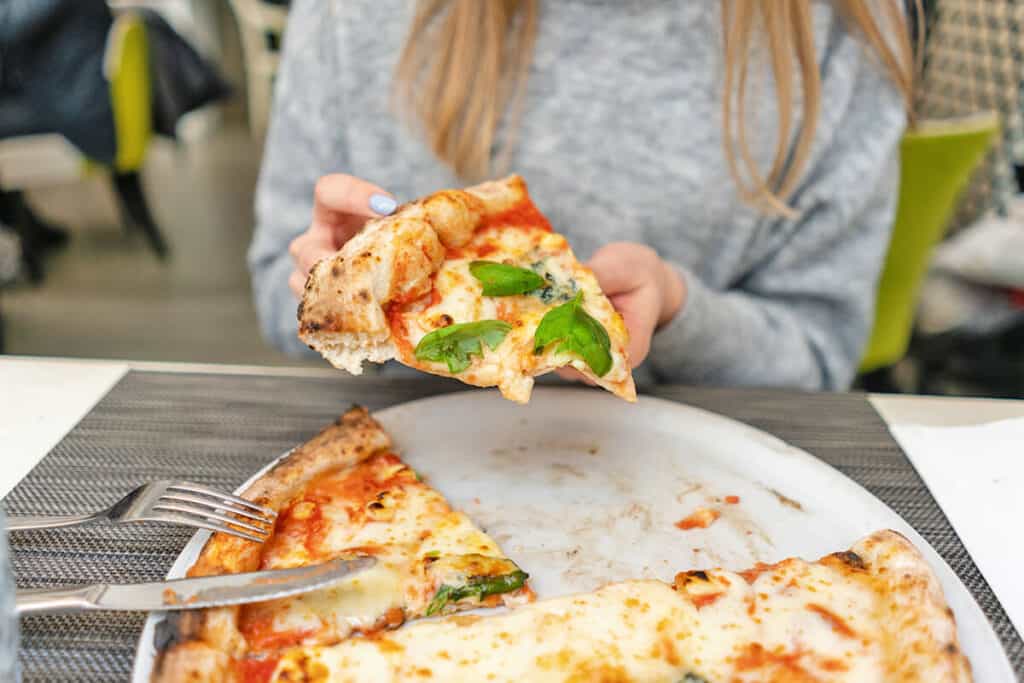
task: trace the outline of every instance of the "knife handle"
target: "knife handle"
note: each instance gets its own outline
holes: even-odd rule
[[[16,592],[15,612],[18,616],[46,612],[61,612],[86,610],[95,607],[97,598],[103,592],[104,586],[94,584],[70,588],[48,589],[23,589]]]

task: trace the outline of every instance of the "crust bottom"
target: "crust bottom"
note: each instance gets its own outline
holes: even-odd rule
[[[312,348],[321,354],[333,367],[342,369],[353,375],[362,375],[364,362],[382,363],[396,358],[396,349],[389,339],[376,339],[364,334],[338,334],[334,335],[309,336],[307,340]]]

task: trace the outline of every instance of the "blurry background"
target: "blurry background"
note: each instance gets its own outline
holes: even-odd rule
[[[103,97],[109,97],[115,118],[116,157],[101,163],[88,159],[53,131],[35,130],[32,135],[4,134],[4,106],[30,75],[21,72],[12,42],[0,48],[0,250],[0,353],[274,365],[321,364],[283,356],[262,342],[252,302],[245,256],[253,226],[252,203],[281,37],[287,20],[287,0],[127,0],[108,3],[115,17],[103,47]],[[1024,397],[1024,203],[1019,182],[1024,149],[1021,117],[1024,73],[1024,3],[1007,0],[934,0],[926,2],[924,72],[918,96],[921,125],[904,140],[901,196],[893,247],[885,266],[875,331],[862,367],[861,387],[878,390]],[[0,0],[0,41],[19,8],[70,5],[87,0]],[[39,49],[61,22],[80,21],[59,11],[47,21],[57,22],[31,39]]]
[[[147,131],[125,130],[142,153],[138,169],[145,203],[167,248],[166,257],[159,254],[115,188],[110,168],[88,164],[57,135],[0,139],[0,189],[23,188],[26,203],[41,220],[69,231],[67,246],[41,249],[39,281],[32,283],[30,269],[23,263],[16,281],[0,289],[0,315],[3,319],[3,353],[19,354],[265,364],[300,363],[263,344],[252,304],[245,254],[253,228],[252,204],[280,34],[286,18],[286,7],[257,0],[151,0],[147,2],[111,2],[116,22],[127,13],[139,18],[139,8],[157,13],[230,87],[230,94],[183,115],[174,126],[177,139]],[[153,48],[153,25],[147,19],[143,91],[122,93],[129,101],[114,105],[128,109],[127,118],[148,107],[153,116],[152,100],[161,70],[174,73],[181,54]],[[121,63],[110,68],[132,71],[139,55],[127,44]],[[0,0],[0,22],[4,3],[20,0]]]

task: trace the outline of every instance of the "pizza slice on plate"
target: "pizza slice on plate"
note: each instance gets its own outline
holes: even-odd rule
[[[970,666],[959,648],[955,622],[936,578],[918,551],[898,532],[879,531],[859,541],[851,549],[810,562],[792,558],[739,573],[723,570],[690,571],[679,574],[672,585],[649,580],[614,583],[591,593],[555,598],[519,607],[507,613],[481,617],[464,615],[414,624],[374,639],[351,639],[331,647],[298,648],[285,652],[268,679],[273,682],[319,680],[341,683],[435,680],[449,683],[487,681],[515,683],[604,681],[658,683],[898,681],[928,683],[963,683],[971,680]]]
[[[452,510],[445,500],[392,452],[390,438],[363,408],[354,408],[302,447],[297,448],[244,492],[246,498],[279,511],[273,535],[263,545],[220,534],[213,535],[188,573],[194,576],[305,566],[348,555],[374,555],[379,561],[373,568],[327,589],[275,601],[182,613],[164,623],[154,681],[265,681],[275,666],[282,649],[332,645],[354,634],[372,634],[417,617],[439,615],[485,606],[512,605],[533,600],[526,574],[500,551],[497,545],[462,513]]]
[[[626,351],[628,334],[622,319],[601,290],[593,273],[576,259],[566,239],[555,232],[531,200],[521,177],[512,176],[465,189],[442,191],[402,206],[392,216],[371,220],[337,254],[318,263],[311,271],[298,313],[300,338],[338,367],[359,375],[364,361],[382,362],[393,359],[412,367],[479,386],[497,386],[505,397],[523,403],[529,399],[535,376],[569,365],[597,384],[627,400],[636,400],[635,388]]]

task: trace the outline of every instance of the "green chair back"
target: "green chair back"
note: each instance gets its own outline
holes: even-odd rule
[[[112,28],[107,55],[107,73],[110,81],[111,99],[117,139],[117,152],[114,167],[120,173],[136,171],[141,168],[152,133],[151,94],[151,81],[145,24],[137,14],[126,12],[117,17]]]
[[[901,173],[899,197],[893,232],[878,289],[873,330],[860,367],[860,372],[868,372],[893,365],[905,355],[912,331],[919,289],[928,268],[933,247],[942,237],[955,209],[957,199],[988,150],[1000,128],[997,114],[986,113],[959,119],[924,122],[905,135],[901,143]]]

